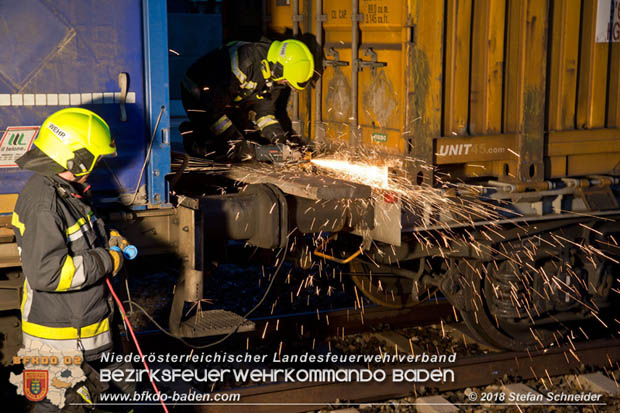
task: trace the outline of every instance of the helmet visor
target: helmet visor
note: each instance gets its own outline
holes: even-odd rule
[[[94,155],[90,150],[83,148],[74,152],[74,167],[70,169],[76,177],[90,174],[101,159],[105,157],[115,157],[117,154],[113,138],[110,143],[110,149],[107,149],[106,153]]]
[[[300,90],[302,90],[306,88],[309,83],[310,83],[311,79],[308,80],[303,82],[301,82],[297,83],[296,88]]]

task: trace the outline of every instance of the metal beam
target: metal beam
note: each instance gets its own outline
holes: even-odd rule
[[[167,12],[165,0],[143,0],[144,63],[145,69],[145,95],[147,131],[149,131],[149,139],[153,137],[152,148],[148,162],[146,181],[147,187],[148,203],[155,205],[167,204],[169,195],[165,176],[170,173],[170,133],[169,89],[168,62]],[[155,127],[159,119],[159,125]]]
[[[271,171],[267,169],[259,167],[254,168],[250,166],[232,166],[229,170],[222,172],[222,175],[230,179],[242,182],[248,184],[258,184],[267,183],[275,185],[284,193],[310,199],[319,200],[352,199],[359,199],[370,198],[371,194],[371,189],[369,186],[339,179],[300,173],[286,172],[279,170]]]

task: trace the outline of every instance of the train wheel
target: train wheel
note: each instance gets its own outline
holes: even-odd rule
[[[412,279],[394,274],[390,271],[390,267],[382,265],[378,267],[359,261],[353,261],[349,264],[353,282],[360,291],[373,302],[384,307],[395,308],[406,308],[414,306],[419,302],[418,295],[411,293],[417,290]]]
[[[567,329],[566,325],[562,323],[558,324],[558,317],[537,317],[535,310],[514,305],[515,299],[520,300],[522,292],[515,292],[515,286],[519,285],[517,270],[509,262],[503,262],[496,268],[490,264],[485,272],[479,263],[478,268],[474,266],[465,277],[471,300],[469,308],[465,311],[461,310],[461,314],[465,322],[476,338],[491,346],[518,351],[541,349],[547,347],[560,340]]]

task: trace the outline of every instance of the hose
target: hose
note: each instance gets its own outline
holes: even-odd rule
[[[110,281],[109,277],[106,277],[106,282],[112,295],[116,302],[122,314],[123,320],[127,326],[130,333],[133,339],[134,343],[143,362],[145,368],[149,376],[149,379],[160,401],[165,412],[168,413],[167,407],[164,401],[160,395],[160,393],[153,379],[149,368],[140,346],[136,337],[133,329],[126,315],[124,307],[121,301],[115,292]]]
[[[283,248],[283,255],[281,260],[273,274],[272,278],[267,288],[260,301],[249,311],[243,316],[243,320],[236,326],[234,330],[218,340],[208,344],[200,346],[193,345],[182,338],[171,333],[164,328],[154,320],[154,319],[144,308],[134,301],[130,299],[123,302],[128,303],[138,308],[160,331],[169,336],[176,339],[189,347],[195,349],[203,349],[211,347],[221,343],[236,333],[239,328],[245,321],[262,304],[268,295],[282,267],[286,257],[288,248],[288,238],[287,236],[286,244]],[[133,336],[133,331],[130,332]]]

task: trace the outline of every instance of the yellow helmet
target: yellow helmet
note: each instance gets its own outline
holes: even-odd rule
[[[291,39],[281,41],[274,41],[271,45],[268,51],[267,60],[273,64],[271,72],[274,81],[285,79],[292,86],[296,89],[301,90],[305,88],[307,83],[312,77],[314,73],[314,60],[312,54],[306,45],[302,41]]]
[[[76,176],[82,176],[90,173],[99,159],[104,156],[116,156],[116,149],[113,139],[111,138],[109,126],[100,116],[89,110],[81,108],[66,108],[52,114],[43,123],[34,144],[38,148],[46,155],[67,170],[71,171]]]

